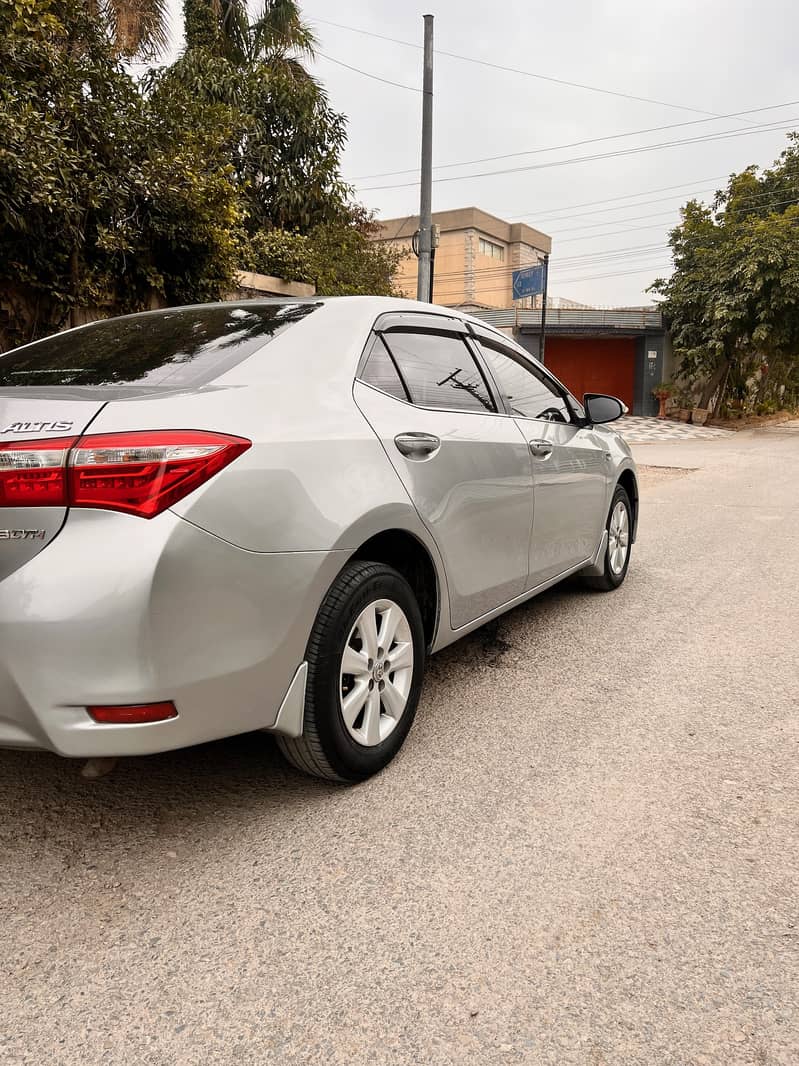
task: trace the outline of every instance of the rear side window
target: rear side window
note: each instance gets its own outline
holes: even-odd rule
[[[464,341],[458,336],[441,334],[392,331],[384,335],[384,339],[402,376],[413,403],[421,406],[454,409],[476,412],[495,411],[495,407],[482,374]]]
[[[319,304],[232,303],[168,310],[101,321],[67,333],[58,334],[0,356],[0,387],[27,386],[196,386],[210,382],[312,312]]]
[[[381,337],[377,335],[374,339],[365,365],[360,377],[366,383],[396,398],[407,402],[409,398],[392,358]]]
[[[544,376],[540,376],[507,355],[479,341],[479,348],[512,414],[519,417],[551,421],[568,422],[572,419],[563,398]]]

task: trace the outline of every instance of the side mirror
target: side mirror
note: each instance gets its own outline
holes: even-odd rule
[[[588,421],[593,424],[608,423],[618,419],[628,413],[628,408],[622,401],[609,395],[588,393],[584,395],[583,401]]]

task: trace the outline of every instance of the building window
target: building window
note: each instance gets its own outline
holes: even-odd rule
[[[505,255],[505,251],[504,247],[500,245],[481,237],[479,240],[479,254],[504,262]]]

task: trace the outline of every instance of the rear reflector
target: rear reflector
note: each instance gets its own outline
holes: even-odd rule
[[[172,702],[151,703],[153,704],[118,706],[102,706],[86,707],[89,714],[97,723],[114,724],[135,724],[159,722],[177,717],[177,710]]]
[[[239,437],[203,431],[162,430],[88,435],[81,438],[47,439],[0,444],[0,506],[61,506],[97,508],[120,511],[147,518],[153,517],[187,495],[251,447],[251,441]]]

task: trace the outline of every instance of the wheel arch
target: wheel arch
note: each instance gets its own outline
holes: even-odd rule
[[[381,531],[368,538],[352,553],[351,560],[381,562],[396,569],[409,583],[419,604],[423,622],[427,648],[432,647],[438,627],[442,600],[441,583],[437,566],[429,549],[417,536],[404,528],[389,528]]]
[[[630,466],[621,471],[617,480],[617,484],[624,488],[630,500],[632,511],[632,534],[631,539],[634,543],[637,535],[639,508],[639,491],[637,478],[635,472]]]

